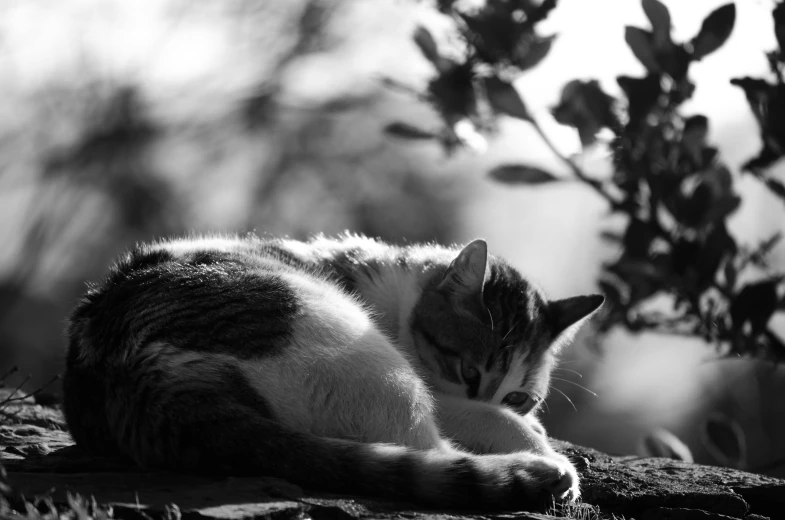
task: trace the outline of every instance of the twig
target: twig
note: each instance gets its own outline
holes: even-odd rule
[[[560,160],[571,169],[576,178],[593,189],[597,193],[608,201],[612,208],[617,208],[620,204],[615,198],[603,189],[602,183],[587,176],[584,171],[569,158],[562,154],[556,147],[535,119],[531,117],[530,121],[533,127],[543,141],[556,156]]]
[[[11,403],[23,400],[38,394],[53,384],[62,377],[58,374],[42,386],[29,394],[17,396],[15,395],[22,389],[20,388],[31,379],[31,375],[28,375],[16,388],[9,396],[0,402],[0,411]]]
[[[18,371],[18,366],[13,366],[10,370],[1,376],[0,377],[0,388],[4,388],[5,379],[11,375],[12,375]]]
[[[412,96],[421,102],[430,103],[432,100],[426,95],[422,93],[415,88],[388,77],[380,77],[381,84],[390,89],[401,92]]]
[[[16,387],[10,395],[2,401],[0,401],[0,409],[9,403],[15,401],[24,399],[24,396],[19,398],[15,398],[16,394],[20,391],[22,386],[30,380],[32,376],[30,374],[18,385]]]

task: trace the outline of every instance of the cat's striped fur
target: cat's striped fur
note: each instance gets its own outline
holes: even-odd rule
[[[503,261],[487,254],[485,243],[477,240],[462,249],[428,245],[397,247],[360,236],[348,235],[333,239],[321,236],[307,242],[245,238],[197,238],[166,241],[140,246],[121,258],[102,282],[90,288],[71,316],[64,391],[66,419],[76,444],[93,453],[125,454],[142,466],[217,473],[274,475],[315,489],[409,500],[429,506],[513,509],[534,508],[542,496],[577,497],[578,477],[570,461],[553,450],[532,412],[547,392],[555,346],[602,303],[602,296],[586,296],[551,302]]]

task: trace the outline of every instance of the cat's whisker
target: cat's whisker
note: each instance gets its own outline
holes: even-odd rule
[[[542,400],[541,402],[545,407],[548,414],[550,414],[550,410],[546,400]]]
[[[570,372],[582,378],[584,376],[578,372],[574,370],[565,368],[557,367],[558,368],[554,368],[554,372],[557,371],[563,371]]]
[[[576,412],[577,412],[577,408],[571,399],[563,392],[557,388],[556,387],[552,387],[555,391],[559,392],[571,405]]]
[[[491,331],[494,331],[494,324],[492,315],[490,310],[488,309],[486,309],[488,313],[490,321],[491,327]]]
[[[589,393],[595,397],[599,396],[594,392],[583,386],[573,381],[571,381],[567,379],[556,377],[555,376],[551,378],[554,380],[562,381],[571,384],[580,388],[584,390]]]
[[[520,324],[523,319],[523,317],[522,317],[514,323],[508,331],[503,337],[501,341],[503,342],[515,328],[519,324]]]

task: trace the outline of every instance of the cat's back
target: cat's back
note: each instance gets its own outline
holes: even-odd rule
[[[181,239],[140,245],[121,256],[100,281],[91,285],[72,313],[69,324],[64,387],[64,410],[76,441],[96,452],[113,453],[118,452],[103,416],[118,380],[144,360],[146,355],[160,354],[162,345],[175,345],[193,359],[228,358],[240,360],[263,355],[273,355],[284,350],[292,335],[292,317],[300,311],[301,303],[291,280],[316,276],[313,264],[286,249],[279,240],[262,240],[257,238],[210,237]]]
[[[72,314],[70,324],[69,364],[76,360],[111,362],[112,358],[125,355],[124,351],[155,340],[165,333],[169,339],[176,338],[196,350],[215,350],[229,344],[237,345],[254,337],[239,338],[252,325],[255,338],[263,337],[265,346],[271,347],[270,336],[284,334],[286,318],[296,311],[298,297],[290,281],[299,277],[315,277],[316,266],[283,247],[280,241],[253,238],[214,237],[175,240],[141,245],[121,256],[102,280],[90,287]],[[199,341],[199,337],[210,337],[210,342]],[[235,325],[221,329],[219,324]],[[272,319],[259,319],[267,314]]]
[[[100,452],[117,452],[104,416],[116,406],[118,395],[130,400],[145,397],[131,379],[140,374],[172,381],[181,379],[196,392],[234,380],[249,395],[248,384],[265,393],[270,405],[294,417],[308,417],[308,412],[294,413],[291,403],[310,383],[307,370],[296,368],[312,359],[313,349],[324,349],[323,345],[351,345],[357,337],[376,332],[366,308],[336,280],[336,274],[324,260],[325,248],[312,243],[287,240],[250,238],[203,238],[181,239],[138,246],[121,257],[101,281],[91,286],[71,315],[64,382],[64,411],[76,443]],[[322,373],[331,374],[339,367],[322,367]]]

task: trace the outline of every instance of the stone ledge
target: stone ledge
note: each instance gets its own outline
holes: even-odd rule
[[[176,504],[180,517],[236,520],[265,518],[276,519],[354,520],[361,519],[455,519],[466,518],[541,520],[570,517],[591,520],[623,516],[645,520],[785,520],[785,480],[728,469],[657,458],[615,457],[591,449],[557,441],[558,448],[574,460],[582,476],[582,504],[570,506],[552,515],[522,512],[488,515],[425,511],[408,505],[311,493],[282,480],[266,478],[215,478],[159,472],[144,472],[119,459],[98,459],[83,454],[71,443],[59,410],[30,403],[21,403],[0,422],[0,457],[8,471],[10,483],[27,498],[51,492],[55,502],[66,503],[68,492],[94,498],[100,503],[112,504],[116,517],[143,520],[154,518],[171,518],[172,504]]]

